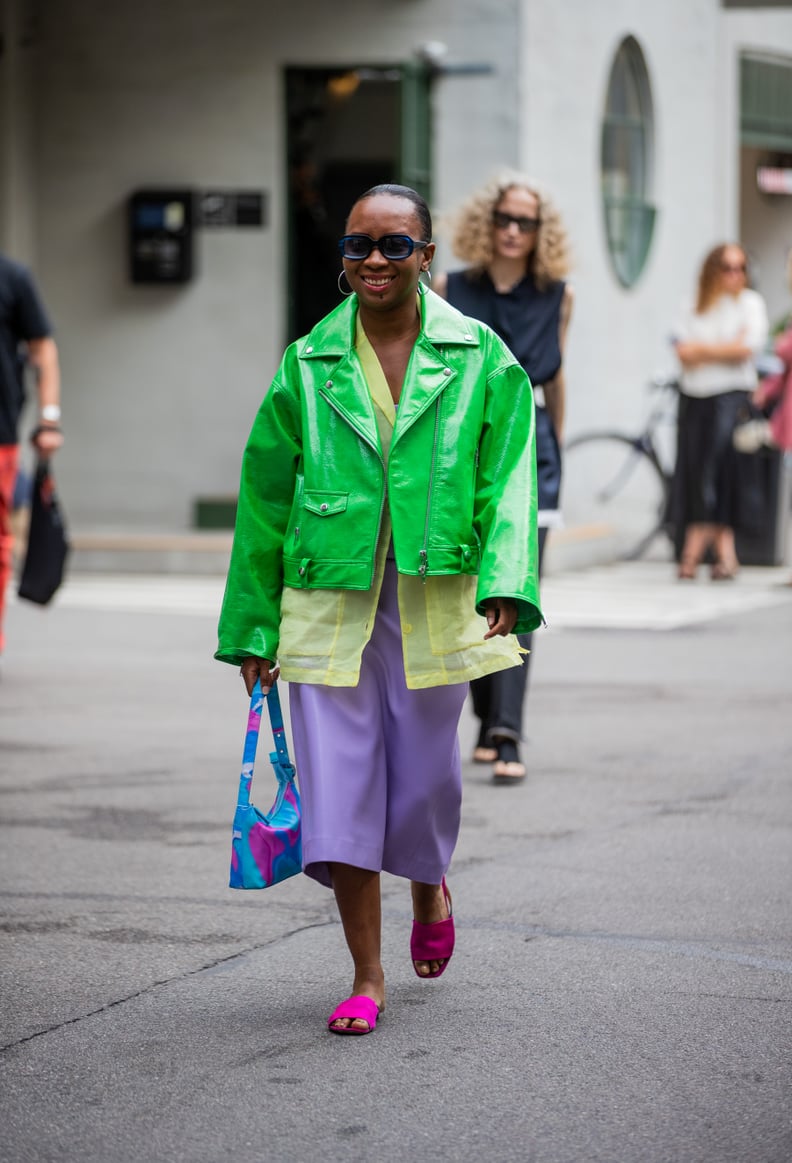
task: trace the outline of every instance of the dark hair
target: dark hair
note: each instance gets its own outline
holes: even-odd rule
[[[391,183],[383,183],[370,188],[357,199],[355,205],[366,199],[380,195],[389,195],[410,201],[413,205],[420,224],[423,237],[421,241],[430,242],[432,238],[432,220],[428,205],[422,196],[412,188],[403,185]]]

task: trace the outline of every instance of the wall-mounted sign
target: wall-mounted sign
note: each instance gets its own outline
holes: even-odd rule
[[[757,167],[757,185],[759,190],[764,193],[782,195],[792,195],[792,168],[761,165]]]
[[[265,226],[266,208],[265,196],[262,192],[249,191],[206,190],[200,193],[198,201],[199,224],[204,227],[222,227],[226,228],[247,227],[259,228]]]

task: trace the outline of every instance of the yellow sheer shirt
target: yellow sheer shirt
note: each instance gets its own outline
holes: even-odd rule
[[[522,663],[522,652],[515,636],[497,637],[484,642],[487,621],[475,612],[476,576],[456,575],[421,578],[399,574],[398,597],[402,634],[403,656],[407,687],[413,689],[460,683]],[[334,686],[356,686],[359,680],[361,656],[373,630],[391,536],[391,522],[386,498],[376,554],[374,579],[370,590],[304,589],[284,587],[282,595],[279,658],[282,676],[285,681]],[[382,367],[358,319],[355,350],[373,400],[385,468],[397,413]]]

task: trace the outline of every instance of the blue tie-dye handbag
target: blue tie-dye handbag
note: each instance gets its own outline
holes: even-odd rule
[[[233,824],[230,887],[237,889],[257,889],[269,887],[302,871],[301,816],[299,792],[295,783],[295,769],[290,760],[282,717],[277,685],[273,685],[265,696],[257,680],[251,698],[237,806]],[[263,814],[249,802],[263,702],[266,696],[275,747],[270,757],[278,782],[277,796],[269,813]]]

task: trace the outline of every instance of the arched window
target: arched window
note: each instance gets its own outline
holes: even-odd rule
[[[632,287],[644,267],[651,243],[656,211],[650,200],[653,172],[654,123],[650,84],[644,56],[638,43],[633,37],[626,37],[619,46],[610,72],[602,130],[601,177],[606,236],[614,270],[623,287]]]

